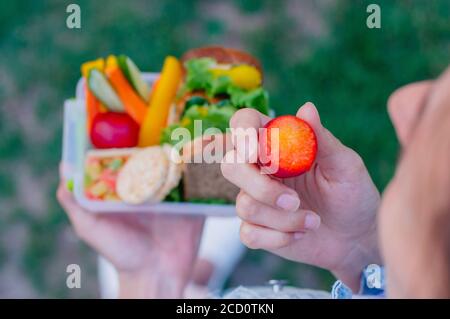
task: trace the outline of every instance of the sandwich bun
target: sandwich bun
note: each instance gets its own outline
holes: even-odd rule
[[[215,59],[218,64],[228,64],[230,65],[245,64],[253,66],[258,69],[261,74],[263,74],[260,62],[254,57],[248,53],[237,49],[221,47],[222,46],[208,46],[206,47],[196,48],[188,51],[180,58],[183,63],[189,60],[199,58],[205,57],[209,57]]]

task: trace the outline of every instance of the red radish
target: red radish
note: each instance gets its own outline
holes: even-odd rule
[[[139,125],[126,113],[107,112],[105,113],[99,113],[94,117],[90,134],[91,143],[97,148],[105,149],[106,148],[118,148],[133,147],[137,146],[139,135]]]
[[[302,174],[310,169],[316,157],[317,149],[317,141],[314,131],[308,123],[298,117],[290,115],[284,115],[271,120],[264,126],[265,130],[260,134],[259,141],[260,145],[259,149],[260,165],[264,171],[275,177],[282,178],[294,177]]]

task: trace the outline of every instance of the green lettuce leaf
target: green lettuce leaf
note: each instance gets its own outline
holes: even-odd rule
[[[206,89],[206,92],[208,96],[213,97],[216,95],[223,94],[228,94],[229,89],[232,85],[232,81],[231,81],[230,77],[222,75],[223,76],[214,77],[211,81]]]
[[[193,134],[199,135],[199,131],[194,133],[194,120],[202,120],[202,134],[209,128],[218,128],[221,132],[225,132],[229,125],[229,121],[237,109],[231,105],[227,106],[219,107],[214,104],[207,106],[194,106],[188,109],[186,113],[185,112],[185,117],[190,120],[186,128],[190,129],[193,138],[198,137]]]
[[[167,127],[162,131],[161,142],[162,144],[166,143],[175,146],[181,147],[182,145],[179,144],[180,140],[172,139],[172,132],[176,129],[182,127],[189,131],[191,139],[193,139],[204,134],[207,129],[212,128],[216,128],[221,132],[226,132],[226,130],[229,126],[229,122],[234,113],[237,111],[237,108],[231,105],[218,106],[213,104],[208,106],[200,105],[193,105],[186,111],[180,123],[174,124]],[[195,120],[202,120],[202,131],[195,132]]]
[[[198,90],[205,90],[210,87],[214,77],[210,70],[216,63],[214,59],[210,58],[199,58],[197,59],[192,59],[185,62],[185,67],[187,72],[186,77],[186,81],[185,86],[189,91]]]
[[[160,144],[169,144],[173,146],[174,146],[180,141],[178,140],[172,139],[172,137],[171,136],[173,131],[178,128],[183,127],[178,123],[176,124],[174,124],[170,125],[163,129],[160,139]]]
[[[235,106],[240,108],[245,107],[254,108],[260,112],[267,115],[269,114],[269,104],[268,99],[269,99],[267,91],[262,88],[258,88],[248,91],[239,88],[234,86],[229,88],[228,93],[230,96],[231,103]]]
[[[192,198],[187,200],[187,202],[189,202],[201,204],[216,204],[221,205],[228,204],[232,204],[234,203],[225,199],[213,198],[204,199],[202,198]]]
[[[179,185],[173,188],[170,192],[165,198],[164,201],[171,202],[179,202],[183,201],[182,183],[179,183]]]

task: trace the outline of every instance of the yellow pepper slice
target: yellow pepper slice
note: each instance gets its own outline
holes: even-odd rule
[[[100,58],[95,60],[86,62],[81,65],[81,72],[83,77],[87,78],[88,74],[89,74],[90,70],[95,69],[93,68],[100,70],[98,71],[103,71],[105,66],[105,62],[103,58]]]
[[[249,90],[254,89],[260,86],[262,81],[262,77],[258,69],[252,66],[248,65],[239,65],[232,68],[228,71],[228,75],[231,79],[234,84],[239,87],[245,89]]]
[[[118,63],[117,58],[115,55],[110,55],[106,58],[105,73],[114,68],[118,67]]]
[[[174,56],[168,56],[165,60],[158,82],[157,86],[152,93],[150,103],[140,130],[139,145],[141,147],[151,146],[159,144],[162,131],[167,126],[167,120],[170,108],[175,98],[182,76],[182,67],[179,61]]]

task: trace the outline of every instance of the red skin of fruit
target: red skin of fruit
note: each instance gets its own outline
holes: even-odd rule
[[[133,147],[137,146],[139,137],[139,126],[127,113],[106,112],[97,114],[93,120],[90,135],[91,142],[93,146],[100,149],[113,148],[120,148]]]
[[[308,171],[312,166],[316,157],[317,149],[317,140],[314,131],[308,123],[298,117],[290,115],[284,115],[271,120],[264,127],[266,131],[259,135],[259,164],[264,171],[277,178],[286,178],[298,176]],[[279,143],[276,143],[276,131],[273,130],[278,128]]]

